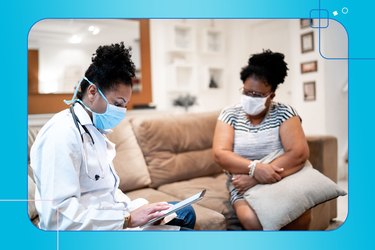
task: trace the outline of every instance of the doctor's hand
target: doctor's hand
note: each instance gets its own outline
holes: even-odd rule
[[[285,170],[276,166],[272,164],[269,164],[257,163],[256,168],[254,172],[254,176],[256,180],[260,183],[265,184],[269,184],[277,182],[281,180],[282,178],[280,175],[280,173]]]
[[[159,216],[163,215],[162,211],[169,209],[172,205],[169,204],[165,202],[160,202],[156,203],[148,204],[142,206],[137,209],[136,209],[130,213],[131,217],[131,221],[130,222],[129,227],[136,227],[141,226],[145,224],[150,220],[158,217]]]

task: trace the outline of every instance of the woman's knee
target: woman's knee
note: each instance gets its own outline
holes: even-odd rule
[[[246,201],[236,201],[233,206],[236,212],[237,216],[241,223],[243,227],[247,230],[262,230],[262,227],[257,216],[250,206],[248,204]]]

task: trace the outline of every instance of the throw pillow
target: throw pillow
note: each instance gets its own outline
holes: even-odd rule
[[[263,230],[278,230],[296,219],[307,210],[319,204],[324,202],[346,194],[346,192],[330,179],[313,168],[311,164],[307,162],[304,168],[296,173],[286,177],[277,183],[271,184],[259,184],[247,191],[244,196],[247,201],[254,210],[258,217],[260,222],[263,226]]]

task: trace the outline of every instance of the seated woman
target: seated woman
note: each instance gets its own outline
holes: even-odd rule
[[[213,147],[215,161],[219,164],[228,172],[230,197],[231,203],[243,227],[248,230],[262,230],[262,226],[256,214],[243,197],[244,192],[259,183],[265,184],[278,182],[284,177],[299,171],[303,166],[309,155],[308,145],[301,124],[301,120],[296,111],[291,107],[282,103],[274,102],[275,92],[279,84],[283,83],[288,69],[283,54],[267,50],[262,53],[253,55],[248,61],[248,65],[243,68],[240,75],[243,83],[241,90],[241,103],[222,110],[217,122],[214,138]],[[281,149],[285,150],[283,154],[268,164],[264,164],[257,161],[273,152]]]

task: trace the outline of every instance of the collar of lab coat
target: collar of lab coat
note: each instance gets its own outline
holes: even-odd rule
[[[89,115],[85,109],[83,108],[81,104],[77,103],[74,106],[74,111],[79,120],[82,126],[83,125],[93,125],[92,121]]]

